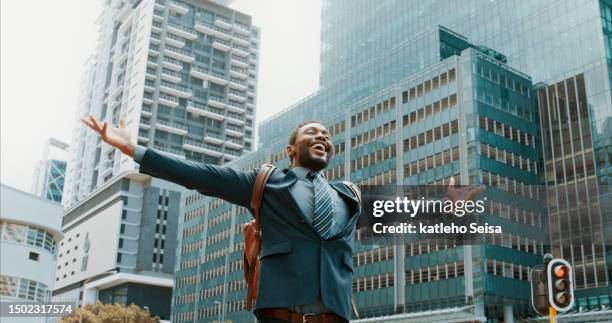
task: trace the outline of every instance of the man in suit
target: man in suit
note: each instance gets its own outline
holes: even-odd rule
[[[320,171],[327,166],[333,155],[333,147],[328,130],[318,121],[308,121],[297,126],[290,136],[287,152],[292,164],[289,169],[273,171],[265,187],[261,212],[261,242],[259,288],[255,304],[255,313],[261,323],[310,322],[327,323],[346,322],[350,319],[351,307],[354,235],[361,210],[358,199],[343,182],[328,183]],[[257,170],[242,172],[229,167],[185,161],[133,144],[122,119],[117,128],[110,127],[106,121],[102,125],[93,117],[82,119],[87,125],[100,134],[103,140],[136,160],[140,165],[140,172],[179,184],[209,196],[213,196],[250,209],[250,202]],[[454,181],[451,177],[446,197],[452,201],[473,199],[484,190],[483,186],[475,189],[465,188],[454,188]]]
[[[342,182],[328,183],[321,172],[327,166],[333,155],[333,147],[328,130],[317,121],[308,121],[299,125],[290,136],[287,153],[291,161],[291,168],[273,171],[265,187],[261,212],[261,245],[259,287],[254,310],[260,322],[270,323],[283,322],[346,322],[350,319],[353,269],[352,254],[356,224],[360,214],[360,206],[356,195]],[[228,167],[184,161],[134,144],[122,119],[117,128],[110,127],[106,121],[102,124],[93,117],[82,119],[88,126],[100,134],[103,140],[136,160],[140,165],[140,172],[179,184],[209,196],[213,196],[250,209],[250,201],[257,170],[243,172]]]

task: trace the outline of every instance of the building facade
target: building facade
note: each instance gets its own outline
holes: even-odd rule
[[[57,246],[63,236],[61,229],[62,208],[60,204],[13,188],[5,185],[0,185],[1,208],[0,213],[0,302],[22,302],[45,303],[51,299],[51,293],[55,284],[54,275],[57,257]],[[12,318],[2,318],[3,322],[46,322],[44,318],[31,317],[23,318]]]
[[[182,187],[134,172],[128,172],[104,185],[88,197],[65,211],[62,223],[62,230],[65,236],[58,248],[58,262],[55,273],[55,288],[52,299],[72,301],[78,304],[92,303],[97,300],[110,303],[118,302],[127,305],[133,302],[141,307],[147,306],[151,313],[167,320],[169,316],[177,242],[178,217],[181,200]],[[156,297],[144,297],[144,295],[156,295]]]
[[[535,200],[539,199],[540,165],[538,114],[530,77],[508,66],[502,54],[472,44],[464,37],[438,25],[402,46],[406,48],[418,48],[433,55],[430,64],[354,103],[338,106],[336,112],[320,119],[331,132],[335,155],[325,172],[328,180],[349,180],[360,185],[407,185],[446,184],[452,175],[461,183],[484,183],[497,193]],[[529,269],[540,262],[546,241],[543,234],[546,218],[531,207],[508,207],[493,203],[486,216],[486,222],[503,224],[508,231],[503,235],[472,246],[415,241],[402,245],[384,245],[358,244],[353,259],[354,274],[353,291],[362,317],[374,317],[407,312],[411,313],[450,308],[466,308],[465,321],[529,316]],[[245,283],[242,272],[242,224],[252,218],[248,210],[192,192],[187,195],[183,218],[180,262],[177,269],[174,295],[173,319],[179,322],[206,322],[220,316],[224,319],[241,322],[254,320],[252,314],[244,310]],[[272,163],[282,168],[290,164],[285,150],[290,131],[272,144],[230,163],[232,167],[249,170],[263,163]],[[302,121],[301,109],[286,111],[282,118]],[[371,65],[383,65],[384,57]]]
[[[136,164],[128,157],[101,141],[98,135],[90,131],[78,119],[91,115],[115,125],[121,116],[125,118],[126,126],[140,145],[147,146],[193,161],[221,164],[253,149],[258,60],[259,29],[252,25],[250,17],[213,1],[201,0],[142,0],[134,1],[114,0],[105,2],[104,9],[98,20],[100,31],[97,53],[89,62],[82,83],[82,91],[73,136],[75,142],[72,146],[66,182],[66,206],[72,205],[122,172],[137,169]]]
[[[385,71],[380,77],[376,69],[368,73],[374,75],[372,82],[351,82],[352,76],[381,59],[401,50],[402,46],[436,24],[442,25],[467,37],[471,42],[503,53],[509,66],[530,76],[538,94],[536,100],[539,107],[544,178],[541,183],[554,190],[547,195],[551,202],[547,226],[550,230],[549,249],[554,256],[570,260],[577,267],[577,309],[602,309],[612,304],[610,281],[612,277],[611,239],[612,217],[609,213],[610,185],[612,97],[610,75],[612,51],[611,20],[611,2],[607,0],[577,1],[573,0],[525,2],[515,1],[401,1],[380,3],[365,1],[322,1],[321,54],[320,90],[312,97],[318,97],[328,89],[337,86],[346,97],[337,96],[329,104],[327,99],[309,106],[309,99],[290,107],[288,111],[298,111],[308,119],[322,119],[343,102],[355,101],[377,88],[383,88],[393,81],[394,71]],[[292,129],[298,123],[289,113],[282,113],[261,123],[259,134],[263,146]],[[400,63],[428,62],[429,54],[422,52],[399,58]],[[584,205],[593,205],[593,210],[586,209]],[[581,208],[574,201],[584,202]],[[353,93],[354,86],[361,90]]]
[[[34,174],[31,191],[35,195],[48,199],[52,201],[61,203],[66,171],[68,155],[68,145],[54,138],[50,138],[45,145],[43,155],[36,167]]]

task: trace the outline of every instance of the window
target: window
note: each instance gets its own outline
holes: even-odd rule
[[[38,261],[39,259],[39,254],[34,252],[30,252],[29,255],[29,260]]]

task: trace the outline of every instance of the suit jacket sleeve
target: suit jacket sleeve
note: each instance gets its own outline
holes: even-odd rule
[[[197,163],[180,159],[164,154],[159,153],[153,149],[147,148],[140,162],[140,172],[181,185],[189,189],[194,189],[202,194],[223,199],[231,203],[250,208],[250,201],[255,180],[256,174],[256,170],[245,172],[228,167],[202,163]]]

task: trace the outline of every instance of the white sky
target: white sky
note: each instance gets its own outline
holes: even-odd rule
[[[1,0],[0,5],[1,22],[0,49],[0,182],[29,192],[35,165],[41,157],[46,139],[52,136],[70,144],[83,65],[87,58],[94,53],[97,35],[95,21],[102,9],[103,0],[73,0],[39,1]],[[259,122],[314,92],[318,88],[319,60],[320,0],[234,0],[229,6],[252,16],[255,24],[261,28],[260,61],[258,85],[257,120]]]

